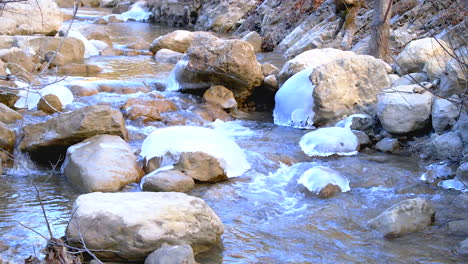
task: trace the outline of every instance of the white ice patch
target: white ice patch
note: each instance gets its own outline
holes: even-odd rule
[[[445,189],[452,189],[464,192],[468,192],[468,190],[466,186],[459,180],[457,178],[453,178],[455,179],[444,180],[438,183],[438,187],[439,186]]]
[[[99,51],[101,51],[107,48],[109,46],[106,43],[100,40],[98,40],[92,39],[88,41]]]
[[[210,124],[211,127],[217,131],[223,134],[233,138],[244,137],[253,137],[257,135],[257,133],[249,128],[246,127],[242,125],[243,121],[239,120],[233,121],[228,121],[226,122],[218,119],[216,120]]]
[[[335,154],[348,156],[357,154],[357,149],[359,144],[356,136],[352,132],[349,128],[333,127],[328,127],[324,128],[321,128],[306,134],[302,137],[299,143],[300,147],[307,155],[312,156],[330,156]]]
[[[275,95],[275,107],[273,112],[274,122],[275,124],[283,126],[290,126],[298,128],[313,128],[313,119],[315,114],[313,110],[314,103],[312,94],[315,87],[310,81],[309,77],[313,70],[313,68],[308,68],[297,73],[287,80]]]
[[[132,6],[130,10],[125,12],[120,15],[120,18],[125,21],[132,19],[136,21],[142,22],[146,22],[149,18],[151,14],[151,12],[147,9],[145,1],[138,1]]]
[[[298,180],[298,183],[303,185],[309,190],[313,193],[317,194],[325,187],[329,184],[336,185],[340,187],[342,192],[346,192],[350,190],[349,180],[344,176],[332,169],[324,166],[316,166],[308,170],[303,173]]]
[[[33,89],[26,90],[22,90],[18,93],[19,99],[14,106],[17,108],[26,108],[30,110],[36,107],[42,96],[49,94],[53,94],[57,96],[62,104],[63,107],[72,103],[74,99],[74,97],[70,90],[66,87],[62,85],[58,84],[53,84],[45,87],[45,88],[37,90]]]
[[[224,170],[228,177],[236,177],[241,175],[250,169],[250,164],[247,162],[245,154],[241,148],[230,138],[212,129],[202,127],[186,126],[173,126],[175,127],[160,128],[151,133],[143,142],[140,155],[148,161],[155,157],[159,157],[168,156],[177,157],[184,152],[203,152],[217,159],[220,165]]]
[[[178,80],[177,81],[177,76],[180,75],[183,70],[187,65],[189,60],[185,59],[180,59],[174,68],[170,73],[167,80],[166,87],[166,91],[179,91],[181,88],[181,86]]]
[[[92,56],[98,56],[99,54],[99,50],[85,37],[79,32],[74,30],[70,30],[67,36],[69,37],[73,37],[82,41],[85,47],[84,58],[88,58]]]

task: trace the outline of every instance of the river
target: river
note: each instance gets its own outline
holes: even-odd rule
[[[271,113],[249,113],[246,120],[208,123],[204,124],[232,137],[246,153],[252,168],[242,176],[213,184],[199,184],[188,194],[200,197],[208,203],[220,217],[225,226],[222,244],[196,256],[199,263],[418,263],[467,263],[454,251],[463,237],[448,234],[447,222],[468,219],[467,196],[458,192],[425,185],[418,180],[426,165],[413,158],[366,151],[351,157],[310,158],[303,153],[298,144],[301,137],[309,131],[277,126],[272,123]],[[39,190],[54,237],[63,236],[71,211],[71,207],[78,194],[61,174],[48,168],[38,167],[24,155],[17,155],[19,166],[6,170],[6,175],[0,179],[0,253],[4,259],[17,264],[32,254],[40,255],[48,233],[33,181]],[[164,82],[173,66],[157,63],[149,55],[129,56],[91,57],[84,62],[103,67],[103,72],[87,76],[70,76],[65,82],[93,81],[120,82],[137,86],[143,83],[152,87]],[[435,223],[427,230],[388,240],[365,224],[390,206],[400,201],[415,197],[424,197],[432,202],[436,210]],[[310,194],[297,183],[298,177],[306,170],[318,164],[330,167],[349,177],[351,190],[328,199],[322,199]],[[97,27],[106,27],[115,46],[122,48],[140,36],[150,42],[155,38],[173,30],[155,25],[135,22],[126,22],[106,25],[91,25]],[[108,103],[117,108],[128,98],[146,96],[141,92],[134,94],[99,93],[93,96],[77,98],[67,111],[102,102]],[[156,127],[145,127],[142,123],[127,120],[131,147],[138,150],[143,140]],[[187,105],[200,103],[198,97],[172,92],[161,92],[180,107],[180,115],[189,114]],[[110,11],[105,9],[82,9],[73,27],[90,26],[91,20]],[[259,62],[270,62],[280,67],[285,61],[280,54],[258,54]],[[25,122],[35,122],[43,117],[25,116]],[[137,186],[130,191],[139,191]]]

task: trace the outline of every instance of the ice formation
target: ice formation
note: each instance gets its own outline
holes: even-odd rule
[[[99,54],[99,50],[85,37],[79,32],[74,30],[70,30],[68,33],[67,37],[72,37],[81,40],[83,43],[85,48],[84,57],[84,58],[88,58],[92,56],[98,56]]]
[[[67,105],[72,103],[74,99],[73,95],[70,90],[66,87],[62,85],[58,84],[53,84],[45,87],[45,88],[37,90],[25,88],[18,93],[19,99],[14,106],[17,108],[26,108],[30,110],[36,107],[40,100],[42,96],[49,94],[53,94],[57,96],[62,104],[63,107]]]
[[[357,118],[358,119],[365,119],[370,118],[370,116],[363,114],[354,114],[347,117],[347,118],[336,123],[335,127],[340,127],[344,128],[346,127],[350,128],[353,122],[353,119]]]
[[[312,156],[328,156],[336,154],[339,155],[353,155],[357,154],[357,149],[359,145],[357,138],[348,127],[344,128],[338,127],[327,127],[325,128],[321,128],[306,134],[302,137],[299,143],[300,147],[307,155]]]
[[[180,60],[178,62],[174,68],[170,73],[168,77],[166,87],[166,91],[178,91],[184,89],[195,89],[206,88],[210,87],[210,83],[201,82],[195,83],[181,82],[181,77],[184,73],[184,71],[188,64],[188,59],[184,57]]]
[[[132,19],[136,21],[145,22],[150,18],[151,12],[148,11],[146,7],[146,2],[144,1],[138,1],[132,6],[130,10],[125,12],[120,15],[120,18],[126,21],[130,19]]]
[[[346,192],[350,190],[349,180],[344,176],[332,169],[324,166],[316,166],[308,170],[303,173],[298,180],[298,183],[303,185],[309,190],[313,193],[317,194],[325,187],[329,184],[336,185],[340,187],[342,192]]]
[[[148,161],[155,157],[160,157],[169,156],[174,159],[171,162],[175,163],[178,159],[179,154],[185,152],[203,152],[217,159],[220,165],[224,170],[228,177],[234,177],[239,176],[250,169],[250,164],[247,162],[245,154],[241,148],[230,138],[212,129],[202,127],[188,126],[176,126],[158,129],[151,133],[143,142],[140,155]],[[172,164],[164,164],[165,158],[161,166],[174,165]]]
[[[452,189],[465,192],[468,192],[468,188],[464,185],[465,184],[456,178],[453,179],[445,180],[444,180],[438,183],[438,187],[439,186],[445,189]]]
[[[98,40],[92,39],[88,41],[99,51],[101,51],[109,47],[108,46],[105,42]]]
[[[287,80],[275,95],[275,106],[273,114],[275,124],[283,126],[290,126],[298,128],[313,128],[313,119],[315,114],[313,110],[314,103],[312,94],[315,86],[310,81],[309,77],[313,70],[313,68],[307,68],[297,73]]]

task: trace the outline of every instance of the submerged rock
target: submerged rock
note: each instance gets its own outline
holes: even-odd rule
[[[87,247],[103,249],[109,251],[98,251],[94,254],[102,261],[143,261],[152,252],[159,248],[165,243],[176,245],[188,244],[192,247],[195,254],[207,250],[221,241],[221,236],[224,230],[223,224],[213,210],[201,199],[181,193],[169,192],[129,192],[125,193],[92,193],[79,196],[73,206],[73,216],[66,229],[67,242],[75,246],[81,246],[81,235]]]
[[[433,102],[432,109],[432,125],[436,133],[441,134],[456,123],[456,119],[460,113],[460,109],[454,104],[448,100],[441,98],[435,98]]]
[[[174,246],[164,245],[149,255],[145,260],[144,264],[197,264],[194,257],[193,249],[188,245],[176,245]]]
[[[427,227],[432,223],[435,213],[434,209],[430,202],[422,198],[415,198],[406,200],[394,205],[386,210],[375,218],[369,221],[368,224],[371,228],[375,229],[387,237],[392,236],[398,236],[422,230]]]
[[[73,185],[83,193],[92,192],[104,191],[108,192],[113,191],[118,191],[127,184],[138,181],[142,175],[141,170],[138,166],[136,159],[129,145],[120,136],[104,135],[97,135],[69,147],[62,168],[63,173]]]

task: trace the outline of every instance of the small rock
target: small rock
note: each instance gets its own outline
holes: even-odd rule
[[[34,64],[31,57],[27,55],[24,51],[19,48],[15,47],[12,47],[14,48],[0,50],[0,60],[2,60],[6,63],[12,63],[17,64],[21,66],[29,72],[33,71],[33,66]]]
[[[387,152],[392,153],[399,149],[399,143],[398,139],[394,138],[385,138],[381,140],[376,144],[376,149],[383,152]]]
[[[127,48],[139,50],[148,50],[150,46],[150,43],[149,43],[145,40],[143,38],[139,37],[136,41],[128,45]]]
[[[463,146],[462,142],[459,136],[454,132],[448,132],[440,136],[436,136],[432,139],[431,144],[434,149],[434,156],[441,160],[445,160],[447,159],[451,160],[455,160],[455,161],[460,159],[462,154]]]
[[[178,245],[174,246],[164,245],[149,255],[145,260],[144,264],[196,264],[192,247],[189,245],[183,244],[185,245]]]
[[[320,191],[317,196],[320,198],[329,198],[342,191],[341,188],[337,185],[332,184],[328,184],[322,189]]]
[[[160,49],[169,49],[181,53],[185,53],[192,43],[196,33],[184,30],[177,30],[167,34],[159,37],[154,40],[149,49],[152,53],[156,54]]]
[[[458,168],[456,172],[456,177],[462,182],[466,185],[468,186],[468,162],[463,162]]]
[[[279,87],[278,88],[278,83],[276,77],[273,75],[269,75],[264,78],[264,84],[270,88],[271,90],[276,91],[277,91]]]
[[[168,63],[175,64],[185,55],[182,53],[178,52],[167,49],[159,49],[155,55],[155,59],[157,62],[164,63]]]
[[[352,130],[353,134],[357,137],[359,144],[360,147],[368,145],[372,142],[371,141],[368,135],[364,132],[356,130]]]
[[[223,169],[220,165],[217,159],[205,153],[201,152],[185,152],[180,154],[179,162],[175,166],[175,168],[183,172],[187,175],[198,181],[211,182],[215,182],[224,180],[228,179]]]
[[[386,237],[393,236],[398,236],[418,231],[427,227],[432,223],[435,211],[430,202],[422,198],[415,198],[406,200],[394,205],[386,210],[375,218],[369,221],[368,225],[372,228],[376,229]]]
[[[449,167],[445,165],[441,164],[432,164],[428,166],[426,171],[421,175],[420,180],[429,183],[433,183],[438,180],[447,179],[453,174],[452,169]]]
[[[207,102],[221,106],[224,109],[232,109],[237,107],[237,103],[234,97],[234,95],[232,91],[231,91],[227,88],[221,85],[213,85],[208,89],[207,89],[203,95],[203,97]]]
[[[459,236],[468,236],[468,220],[461,220],[457,221],[453,221],[448,223],[448,228],[450,233]]]
[[[38,104],[37,106],[38,110],[40,110],[46,113],[51,114],[58,112],[60,112],[64,109],[60,100],[56,95],[52,94],[47,94],[40,99]]]
[[[275,75],[275,76],[279,74],[279,69],[277,67],[270,63],[264,63],[260,66],[262,67],[262,72],[264,76]]]
[[[167,170],[165,171],[155,171],[155,173],[151,173],[144,178],[143,191],[166,192],[187,192],[193,189],[195,184],[193,178],[179,171],[175,170]]]
[[[257,32],[253,31],[245,35],[242,39],[252,45],[253,48],[255,53],[263,51],[262,50],[261,46],[262,44],[262,38]]]

